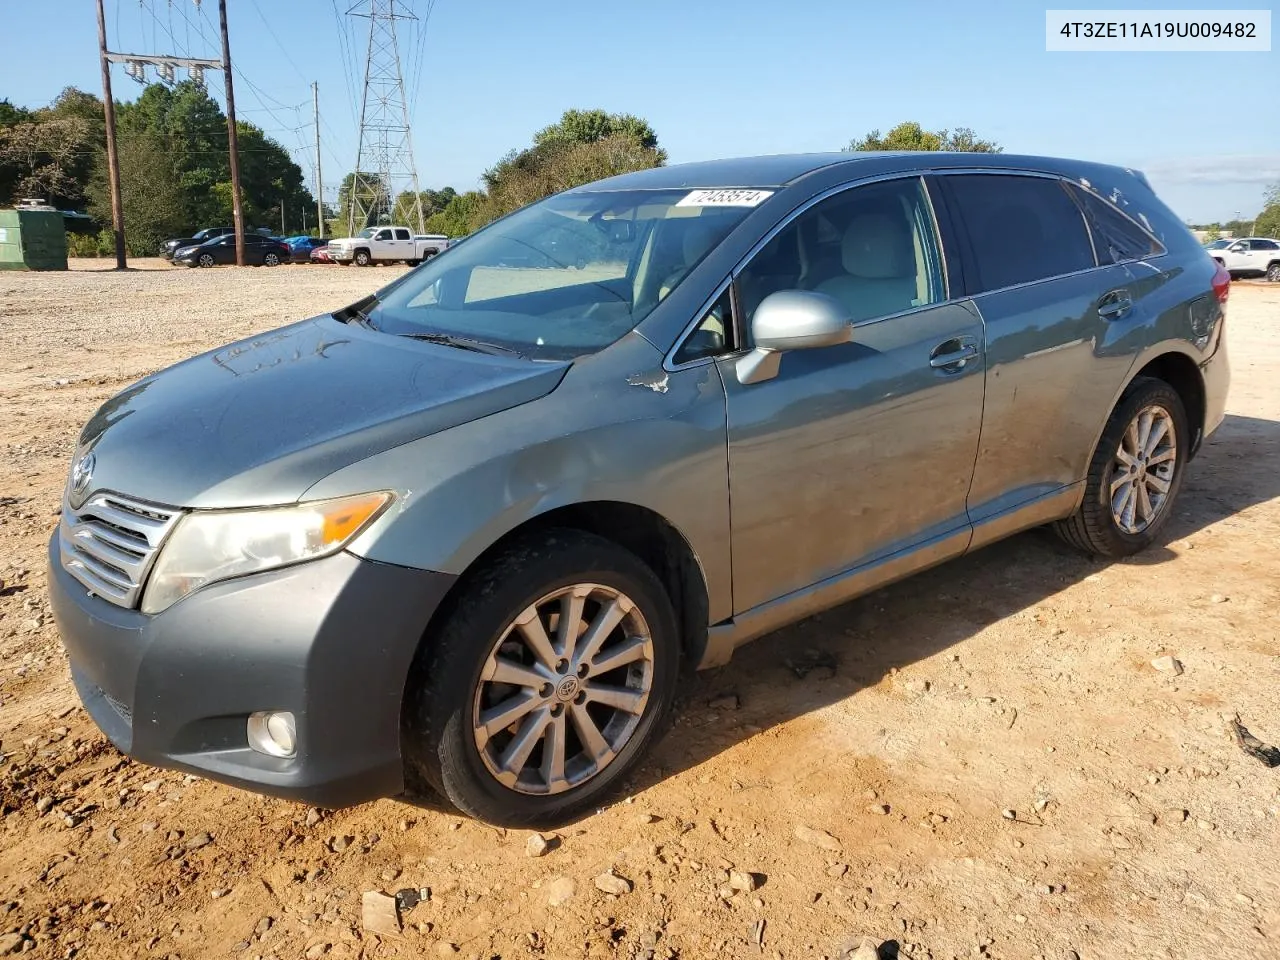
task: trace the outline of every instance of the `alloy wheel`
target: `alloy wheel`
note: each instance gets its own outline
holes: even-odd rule
[[[473,739],[487,772],[506,787],[518,793],[541,795],[557,794],[585,783],[608,767],[632,738],[645,711],[654,680],[654,647],[650,629],[638,606],[622,592],[601,584],[581,583],[557,589],[526,607],[504,630],[487,657],[473,697]]]
[[[279,264],[280,260],[277,254],[269,252],[264,257],[264,264],[267,266],[275,266]]]
[[[201,267],[212,267],[214,264],[214,259],[212,255],[207,253],[200,256],[198,262]]]
[[[1280,282],[1280,262],[1269,266],[1266,276],[1269,281],[1274,282]]]
[[[1177,439],[1174,418],[1163,406],[1149,405],[1140,410],[1123,433],[1114,458],[1110,486],[1112,516],[1119,530],[1131,535],[1140,534],[1149,527],[1166,505],[1177,465]]]

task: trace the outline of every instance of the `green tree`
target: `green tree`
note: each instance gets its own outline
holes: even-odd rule
[[[658,139],[655,131],[647,121],[630,114],[611,114],[599,109],[585,110],[570,109],[565,112],[559,121],[537,132],[534,137],[535,146],[542,147],[554,144],[571,144],[594,143],[608,138],[624,137],[632,140],[643,149],[658,150]]]
[[[186,225],[182,220],[183,194],[166,140],[158,133],[143,130],[118,138],[119,165],[125,233],[128,251],[131,256],[155,256],[165,238],[184,235]],[[90,213],[102,223],[111,223],[111,207],[106,164],[102,163],[96,168],[88,188]]]
[[[1272,185],[1267,190],[1264,209],[1258,216],[1253,227],[1254,235],[1273,238],[1280,238],[1280,182]]]
[[[665,165],[667,153],[658,146],[657,135],[646,121],[628,114],[609,114],[600,110],[568,110],[557,123],[537,132],[532,147],[510,152],[481,176],[487,194],[483,207],[474,215],[472,229],[520,207],[560,191],[609,176]]]
[[[478,191],[471,191],[453,197],[441,211],[434,214],[427,220],[426,229],[428,233],[437,233],[452,237],[463,236],[485,224],[486,195]]]
[[[980,140],[970,128],[958,128],[954,130],[926,131],[916,121],[907,121],[897,125],[882,137],[878,128],[862,138],[853,140],[845,149],[849,151],[929,151],[1002,153],[1002,147],[993,141]]]
[[[91,124],[78,117],[42,117],[0,128],[0,164],[4,169],[9,192],[0,202],[14,202],[23,197],[39,197],[58,207],[77,206],[83,201],[83,183],[77,176],[83,166],[82,159],[93,151],[93,130]]]
[[[232,201],[225,115],[204,88],[186,80],[171,88],[157,84],[148,86],[135,102],[118,105],[119,140],[142,136],[157,137],[164,144],[170,160],[170,173],[179,187],[180,232],[232,223]],[[238,122],[242,198],[247,226],[280,229],[282,206],[286,214],[286,224],[301,225],[301,209],[314,209],[314,199],[305,186],[302,172],[285,148],[252,123]]]
[[[1206,232],[1205,242],[1212,242],[1221,238],[1221,231],[1218,224],[1215,223],[1208,226]]]

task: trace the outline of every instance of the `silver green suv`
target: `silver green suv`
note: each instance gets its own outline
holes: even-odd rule
[[[1169,517],[1190,458],[1222,418],[1228,377],[1223,325],[1228,277],[1134,171],[1041,157],[915,153],[768,157],[653,169],[571,190],[511,214],[357,304],[201,355],[139,382],[103,405],[81,434],[49,560],[54,609],[84,705],[115,745],[140,760],[330,807],[433,788],[462,810],[495,823],[553,825],[595,805],[630,771],[663,728],[682,667],[723,665],[744,641],[1025,528],[1051,523],[1076,547],[1113,558],[1147,547]]]

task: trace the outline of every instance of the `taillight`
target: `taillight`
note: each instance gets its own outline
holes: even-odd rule
[[[1222,264],[1215,261],[1216,268],[1212,280],[1212,286],[1214,294],[1220,303],[1225,305],[1229,295],[1231,277],[1229,273]]]

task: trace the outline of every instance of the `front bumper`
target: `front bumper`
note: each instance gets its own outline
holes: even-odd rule
[[[369,561],[344,553],[313,562],[216,584],[192,594],[153,617],[93,597],[61,567],[57,533],[49,544],[49,584],[54,616],[70,659],[73,680],[88,713],[118,749],[145,763],[192,772],[258,792],[334,809],[402,792],[404,783],[400,747],[400,709],[405,680],[424,629],[455,577]],[[297,719],[297,756],[285,759],[260,754],[247,746],[247,715],[259,710],[291,710]]]

